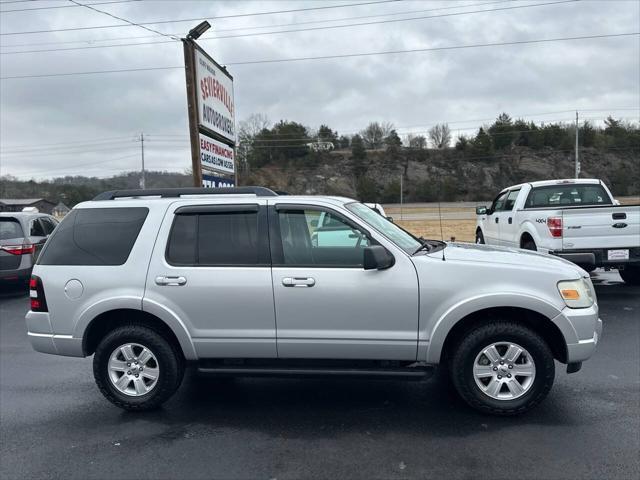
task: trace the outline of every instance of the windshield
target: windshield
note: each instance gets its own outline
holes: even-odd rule
[[[413,236],[385,218],[369,207],[361,203],[354,202],[346,205],[346,208],[368,224],[373,227],[409,254],[412,254],[422,243]]]

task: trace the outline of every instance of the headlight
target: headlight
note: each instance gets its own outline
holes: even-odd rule
[[[570,308],[587,308],[592,306],[595,302],[595,295],[594,295],[589,281],[582,279],[577,280],[567,281],[562,281],[558,283],[558,290],[566,305]]]

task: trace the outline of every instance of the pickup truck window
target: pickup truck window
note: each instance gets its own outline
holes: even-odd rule
[[[598,205],[611,205],[612,201],[602,185],[596,184],[561,184],[534,188],[529,194],[525,203],[525,208],[535,208],[573,206]]]
[[[516,189],[518,190],[514,190],[510,191],[506,199],[503,210],[506,211],[512,211],[515,205],[515,202],[520,192],[520,189]]]
[[[346,205],[346,208],[382,234],[410,255],[422,244],[413,236],[384,217],[362,203],[353,202]]]
[[[500,194],[499,194],[494,201],[490,209],[492,213],[493,212],[501,211],[504,209],[506,197],[507,197],[508,192],[504,192]]]

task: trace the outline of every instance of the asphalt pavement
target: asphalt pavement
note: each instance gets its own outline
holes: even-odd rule
[[[364,380],[241,379],[224,381],[188,374],[179,392],[160,410],[148,413],[127,413],[107,403],[93,383],[91,359],[66,358],[35,353],[28,344],[23,317],[28,308],[28,297],[4,293],[0,299],[0,478],[98,479],[229,478],[291,479],[296,478],[412,478],[623,479],[640,478],[640,288],[621,284],[616,273],[599,273],[595,278],[605,332],[596,354],[577,374],[567,375],[559,363],[556,383],[548,399],[531,413],[515,418],[499,418],[477,414],[456,398],[443,380],[436,378],[423,382]]]

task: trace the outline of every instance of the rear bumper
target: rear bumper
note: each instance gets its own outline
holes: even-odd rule
[[[550,254],[563,258],[579,265],[593,266],[598,267],[616,267],[631,264],[640,265],[640,247],[619,247],[621,248],[599,249],[569,250],[563,250],[549,251]],[[608,250],[629,250],[629,260],[608,260]]]
[[[30,311],[26,314],[27,334],[33,349],[39,352],[66,356],[81,357],[85,356],[83,350],[81,338],[76,338],[71,335],[56,335],[52,331],[48,312],[36,312]]]
[[[25,268],[13,270],[0,270],[0,284],[11,283],[18,284],[27,282],[31,275],[32,267]]]

